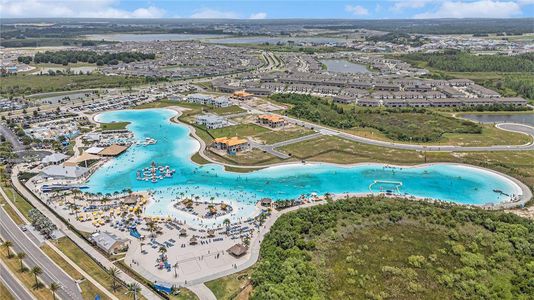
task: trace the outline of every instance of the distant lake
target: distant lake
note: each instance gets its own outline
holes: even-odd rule
[[[295,43],[312,43],[317,44],[336,43],[346,41],[345,39],[339,38],[317,37],[230,37],[228,38],[212,39],[207,42],[213,43],[228,44],[260,44],[267,43],[271,44],[282,43],[287,43],[291,41]]]
[[[365,65],[358,64],[350,62],[346,60],[321,60],[321,62],[327,66],[327,70],[331,72],[348,74],[349,73],[371,73],[371,71],[369,71]]]
[[[505,114],[466,114],[460,116],[473,121],[479,122],[486,123],[518,123],[527,125],[534,126],[534,113],[528,114],[509,114],[503,113]]]
[[[203,34],[95,34],[93,35],[86,35],[85,38],[91,40],[102,40],[124,42],[134,41],[135,42],[165,41],[178,41],[195,40],[199,40],[218,37],[223,37],[227,35]]]

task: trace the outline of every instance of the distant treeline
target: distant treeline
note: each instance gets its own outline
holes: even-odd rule
[[[33,47],[43,47],[66,46],[81,46],[83,47],[94,46],[102,44],[113,44],[118,42],[112,41],[93,41],[76,39],[66,38],[32,38],[28,39],[4,39],[0,40],[0,46],[8,48]]]
[[[155,58],[155,54],[151,53],[131,52],[107,53],[100,54],[93,51],[78,51],[66,50],[64,51],[57,51],[53,52],[49,51],[36,53],[34,57],[28,56],[22,56],[18,57],[18,61],[22,63],[28,64],[33,61],[35,63],[49,63],[67,65],[70,63],[84,62],[85,63],[96,64],[100,66],[106,64],[115,65],[121,62],[128,63],[136,61],[141,61]]]
[[[400,58],[407,61],[412,62],[422,61],[427,63],[427,66],[441,70],[455,72],[534,72],[534,53],[529,53],[511,56],[503,55],[476,55],[455,50],[445,50],[447,51],[436,53],[414,53],[401,55]]]
[[[351,29],[362,29],[377,30],[389,32],[415,33],[426,34],[477,34],[506,33],[506,35],[520,35],[524,33],[532,33],[534,18],[514,18],[512,19],[439,19],[417,20],[410,19],[404,20],[344,20],[343,24],[337,24],[331,21],[329,23],[317,21],[316,24],[310,25],[306,24],[303,28],[312,29],[344,30]]]
[[[425,39],[421,36],[415,36],[412,38],[413,37],[409,34],[403,33],[398,33],[394,32],[396,33],[390,33],[383,35],[377,36],[373,36],[366,39],[370,41],[381,42],[388,42],[398,44],[410,45],[415,46],[420,46],[424,44],[425,43]]]

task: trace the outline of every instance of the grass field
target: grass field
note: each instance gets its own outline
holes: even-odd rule
[[[254,139],[261,140],[265,144],[272,144],[292,139],[308,135],[314,133],[314,130],[307,129],[300,127],[288,127],[287,129],[275,131],[270,131],[256,135]]]
[[[91,74],[89,75],[79,75],[45,76],[32,75],[10,76],[0,78],[0,95],[8,96],[25,95],[47,92],[65,91],[85,89],[98,88],[126,87],[140,85],[148,83],[146,79],[140,77],[108,76],[100,74]]]
[[[207,130],[214,138],[225,137],[232,137],[236,136],[241,137],[246,137],[253,136],[267,132],[271,131],[270,130],[255,124],[240,124],[217,129]]]
[[[34,288],[35,281],[34,276],[28,272],[30,271],[20,272],[20,263],[18,259],[14,258],[7,258],[7,254],[4,248],[0,253],[0,258],[7,266],[11,271],[36,298],[40,300],[49,300],[53,299],[52,293],[45,287],[37,288],[39,289]],[[4,300],[1,296],[0,299]]]
[[[80,273],[73,267],[48,245],[43,245],[41,248],[45,254],[49,257],[64,271],[75,280],[81,280],[85,278]],[[86,299],[94,299],[98,295],[103,299],[109,299],[103,293],[100,289],[99,289],[93,284],[87,280],[85,280],[79,285],[82,289],[82,296]]]
[[[245,110],[236,105],[232,105],[232,106],[216,108],[209,109],[209,112],[214,113],[218,115],[227,115],[240,113],[245,112]]]
[[[15,300],[15,299],[11,294],[9,290],[8,290],[6,286],[4,286],[0,281],[0,294],[2,298],[2,300]]]
[[[198,300],[198,298],[194,293],[189,290],[185,288],[180,288],[179,290],[179,294],[177,295],[173,295],[168,298],[171,300]]]
[[[249,267],[249,269],[233,274],[211,281],[204,283],[215,295],[218,300],[249,299],[247,298],[242,298],[247,295],[240,294],[243,288],[245,288],[250,282],[249,278],[251,274],[253,269]]]
[[[279,158],[268,153],[265,153],[261,150],[257,149],[253,149],[248,151],[243,152],[237,155],[226,155],[222,156],[210,150],[205,152],[209,157],[216,161],[229,164],[240,165],[256,165],[260,166],[263,165],[275,164],[288,161]]]
[[[10,185],[5,185],[4,183],[0,183],[1,186],[4,191],[18,210],[24,215],[26,219],[29,219],[29,210],[33,208],[33,206],[16,192]],[[21,222],[22,224],[22,220],[19,219],[21,218],[16,218]],[[13,211],[13,215],[15,215],[14,213]]]
[[[111,289],[112,282],[111,278],[106,271],[89,256],[84,252],[73,242],[67,237],[63,237],[54,242],[56,246],[65,254],[75,263],[84,270],[92,277],[106,288]],[[120,299],[130,299],[131,296],[125,295],[125,288],[120,288],[113,294]]]
[[[131,124],[129,123],[131,122],[114,122],[110,123],[102,123],[100,124],[100,128],[102,131],[113,130],[121,130],[126,129],[127,125]]]
[[[172,106],[176,106],[177,104],[177,102],[176,101],[166,100],[159,100],[161,101],[156,101],[139,105],[133,108],[136,109],[143,109],[158,108],[162,108]]]
[[[530,136],[519,133],[501,130],[492,125],[486,124],[481,124],[482,128],[482,132],[479,134],[455,133],[445,133],[439,141],[427,143],[422,143],[412,142],[415,143],[425,145],[447,145],[470,146],[481,146],[504,145],[520,145],[531,142],[533,140]],[[344,130],[344,131],[356,135],[377,140],[396,142],[398,141],[389,138],[384,134],[378,130],[373,128],[363,128],[358,127]]]
[[[23,221],[10,205],[9,205],[3,197],[4,196],[0,195],[0,205],[3,205],[4,210],[5,210],[12,220],[17,224],[19,224],[19,225],[24,223]]]

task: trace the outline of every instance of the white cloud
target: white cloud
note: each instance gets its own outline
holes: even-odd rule
[[[0,17],[4,18],[13,17],[56,17],[71,18],[82,17],[115,18],[157,18],[165,16],[165,11],[154,6],[144,7],[138,8],[132,11],[120,9],[114,7],[118,2],[114,0],[44,0],[0,0]]]
[[[446,1],[441,4],[436,11],[423,13],[413,16],[420,19],[429,18],[506,18],[515,16],[521,14],[521,8],[518,3],[509,1],[489,0],[481,0],[473,2]]]
[[[263,12],[257,12],[259,13],[254,13],[249,16],[249,19],[266,19],[267,17],[267,13]]]
[[[354,5],[348,5],[345,7],[345,11],[349,12],[355,15],[361,16],[368,15],[369,11],[365,7],[358,5],[352,6]]]
[[[235,19],[239,18],[237,13],[230,11],[222,11],[211,9],[205,8],[207,9],[202,9],[197,11],[190,16],[191,18],[210,19]]]

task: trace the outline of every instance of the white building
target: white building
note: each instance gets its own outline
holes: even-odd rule
[[[227,121],[223,118],[222,117],[211,114],[205,114],[203,115],[198,115],[195,120],[197,124],[206,126],[207,129],[215,129],[225,127],[229,125]]]

